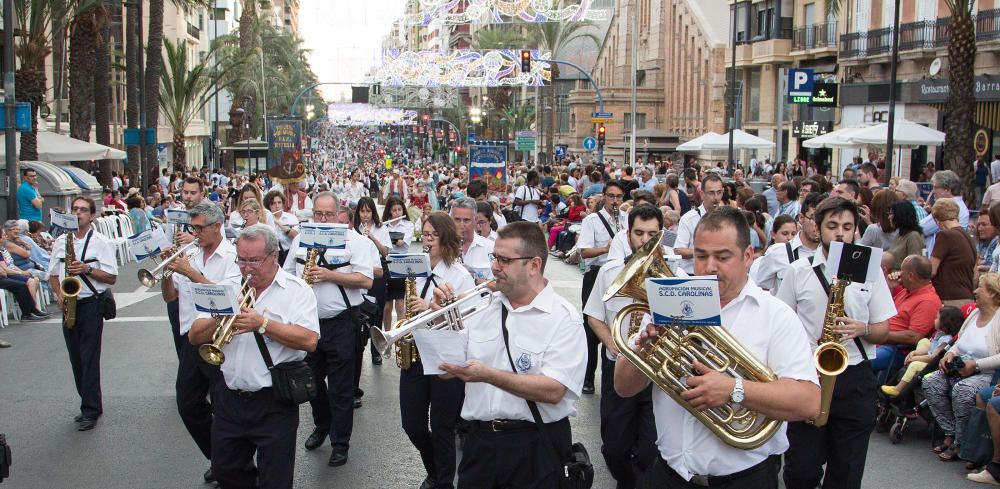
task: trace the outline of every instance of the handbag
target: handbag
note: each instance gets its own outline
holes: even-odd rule
[[[964,429],[959,449],[959,457],[978,466],[983,466],[989,463],[993,455],[993,441],[988,425],[986,411],[974,408],[969,417]]]
[[[274,365],[272,359],[261,334],[254,332],[254,336],[266,365],[271,375],[273,391],[276,399],[280,402],[292,405],[298,405],[316,399],[316,386],[312,371],[308,364],[304,360],[290,361]]]
[[[116,318],[117,314],[117,306],[112,292],[109,287],[104,292],[98,293],[95,288],[86,275],[80,275],[79,277],[92,293],[94,298],[100,301],[103,319],[108,320]],[[92,233],[92,231],[88,235],[85,242],[80,256],[85,257]]]
[[[588,452],[582,443],[573,443],[568,457],[564,456],[558,448],[553,443],[544,428],[544,424],[536,403],[532,401],[526,400],[542,439],[552,448],[557,460],[561,461],[563,469],[559,477],[558,484],[559,489],[591,489],[594,479],[594,470]],[[506,352],[513,372],[517,373],[509,348],[509,334],[505,324],[508,314],[506,306],[502,304],[502,331]]]

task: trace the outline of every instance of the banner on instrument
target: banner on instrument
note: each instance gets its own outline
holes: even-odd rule
[[[233,315],[239,312],[239,306],[237,285],[211,284],[204,284],[192,283],[191,288],[196,310],[202,313],[208,313],[214,315]]]
[[[390,253],[387,258],[387,262],[390,278],[429,277],[430,267],[429,255],[426,253],[410,253],[402,254]]]
[[[648,278],[645,284],[654,323],[659,325],[696,326],[721,326],[721,307],[717,276],[694,276],[682,278]]]
[[[50,209],[50,221],[51,225],[66,230],[74,231],[79,229],[78,219],[74,214],[63,212],[53,208],[54,209]]]
[[[507,146],[496,146],[474,145],[469,148],[469,181],[480,179],[486,180],[489,193],[503,193],[507,187]]]
[[[167,223],[172,224],[189,225],[191,221],[190,215],[186,209],[165,209],[165,214]]]
[[[302,121],[297,119],[267,120],[268,148],[267,167],[269,176],[272,180],[282,184],[302,181],[305,177],[305,168],[302,156]]]
[[[325,250],[329,250],[338,251],[342,254],[346,249],[346,234],[349,228],[347,224],[331,223],[305,223],[300,226],[300,247],[309,248],[319,248]]]
[[[146,230],[129,237],[130,248],[137,262],[153,256],[159,255],[161,250],[158,238],[152,231]]]

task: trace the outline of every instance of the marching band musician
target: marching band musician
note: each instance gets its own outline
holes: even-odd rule
[[[463,197],[454,201],[450,209],[450,214],[456,225],[460,236],[462,263],[471,272],[478,283],[493,278],[490,272],[491,264],[489,256],[493,251],[494,242],[476,233],[477,205],[473,198]]]
[[[491,269],[497,286],[492,301],[471,321],[466,323],[468,340],[468,366],[442,364],[441,369],[465,382],[465,399],[460,416],[469,423],[458,473],[458,489],[483,489],[509,487],[556,488],[564,463],[552,452],[557,449],[564,458],[571,451],[571,430],[568,417],[576,415],[574,403],[580,396],[586,360],[579,352],[587,345],[581,317],[573,306],[556,292],[553,285],[543,277],[548,251],[545,237],[537,224],[516,221],[507,225],[498,232]],[[435,290],[435,307],[457,292],[448,284]],[[528,401],[535,401],[544,425],[540,428],[535,423]],[[541,437],[540,429],[546,430],[548,441]]]
[[[603,296],[625,265],[629,257],[620,257],[608,261],[602,266],[584,311],[590,328],[603,345],[601,372],[602,376],[600,414],[601,423],[602,453],[609,470],[616,481],[619,489],[634,488],[639,474],[645,471],[655,458],[655,426],[652,408],[652,387],[648,386],[635,396],[624,398],[617,395],[614,390],[614,377],[615,363],[619,354],[611,335],[609,327],[620,310],[632,301],[626,297],[617,297],[604,303]],[[659,209],[649,204],[642,204],[633,208],[628,215],[628,235],[630,255],[656,236],[662,230],[663,216]]]
[[[201,179],[194,177],[188,177],[183,180],[181,188],[181,199],[184,209],[189,211],[199,203],[206,199],[204,189],[204,183]],[[168,319],[171,325],[175,348],[180,363],[181,352],[186,339],[182,338],[180,332],[179,305],[178,300],[175,298],[166,302]],[[196,238],[190,231],[190,226],[165,223],[164,228],[167,237],[173,237],[178,246],[183,246],[188,244]]]
[[[603,191],[604,207],[597,212],[587,215],[582,222],[577,245],[585,264],[586,270],[583,279],[581,302],[585,309],[601,266],[606,262],[614,237],[621,229],[622,216],[618,209],[622,203],[625,194],[621,183],[616,180],[609,180],[604,185]],[[585,328],[587,341],[587,364],[583,390],[584,394],[594,394],[594,378],[598,360],[597,351],[599,340],[589,328]]]
[[[400,369],[399,394],[402,426],[411,442],[419,451],[427,476],[421,484],[420,489],[453,489],[456,469],[456,448],[455,444],[456,426],[461,411],[465,387],[461,380],[424,375],[422,364],[418,358],[409,367]],[[438,211],[427,216],[422,229],[422,242],[428,250],[431,266],[430,276],[415,278],[418,297],[410,298],[409,306],[414,314],[428,309],[436,288],[446,284],[456,291],[466,291],[476,286],[472,276],[457,260],[461,252],[458,232],[452,218],[445,213]]]
[[[389,197],[386,202],[382,217],[384,234],[376,237],[388,240],[383,243],[386,252],[381,254],[384,258],[388,253],[408,253],[414,234],[414,224],[410,221],[402,200],[397,197]],[[395,308],[397,318],[403,318],[404,302],[404,280],[388,278],[387,283],[386,299],[383,311],[383,327],[390,328],[393,323],[392,318],[393,308]]]
[[[844,311],[847,317],[838,317],[833,327],[849,355],[847,370],[836,377],[828,421],[824,426],[818,427],[802,422],[790,423],[788,428],[789,450],[785,455],[783,478],[788,489],[815,488],[822,482],[824,488],[860,489],[870,434],[876,422],[877,381],[869,360],[876,356],[875,345],[886,340],[889,333],[888,320],[897,314],[884,274],[878,272],[865,283],[849,283],[844,292]],[[801,258],[791,265],[775,296],[796,310],[811,345],[814,350],[823,330],[829,296],[828,289],[835,277],[830,276],[827,262],[831,241],[853,243],[859,216],[856,203],[839,197],[825,199],[814,211],[814,219],[820,231],[821,247],[811,259]]]
[[[327,465],[338,466],[346,464],[353,425],[354,395],[354,373],[360,330],[355,307],[361,304],[363,293],[373,285],[373,268],[378,266],[377,249],[367,238],[348,228],[345,238],[345,254],[339,257],[333,250],[320,251],[316,265],[306,272],[313,283],[312,292],[316,298],[320,329],[320,340],[316,350],[307,358],[316,378],[317,394],[311,405],[315,427],[305,444],[306,449],[312,450],[321,446],[328,435],[333,449]],[[336,223],[341,210],[339,198],[331,192],[320,192],[313,200],[313,221],[319,223]],[[298,277],[303,276],[308,250],[299,246],[301,233],[293,242],[290,254],[284,264],[284,270]]]
[[[789,307],[755,285],[747,276],[753,257],[748,223],[738,209],[720,207],[702,216],[696,228],[692,245],[696,275],[717,275],[720,296],[722,325],[757,359],[774,371],[779,380],[766,383],[739,380],[717,372],[697,362],[695,367],[701,375],[685,378],[688,389],[680,394],[694,409],[718,408],[730,402],[737,403],[768,418],[783,421],[810,419],[818,414],[820,393],[806,336],[797,317]],[[788,448],[784,427],[760,447],[744,451],[727,445],[661,389],[653,389],[653,409],[657,430],[657,446],[660,457],[642,478],[639,487],[652,489],[713,487],[750,488],[777,488],[781,454]],[[617,361],[615,367],[615,389],[620,397],[630,397],[639,393],[651,382],[630,361]],[[640,352],[654,344],[658,334],[656,325],[648,325],[633,341],[633,349]]]
[[[242,276],[236,262],[236,247],[224,238],[222,228],[225,217],[220,207],[212,202],[203,200],[188,211],[191,218],[190,231],[199,242],[192,254],[181,254],[166,267],[174,273],[161,281],[161,292],[163,299],[169,303],[176,301],[178,305],[179,328],[178,333],[181,342],[177,344],[178,366],[175,386],[178,411],[186,428],[206,459],[211,459],[212,404],[208,400],[211,389],[219,374],[219,368],[201,360],[197,347],[191,344],[188,337],[191,326],[197,317],[191,287],[192,283],[211,284],[237,280]],[[204,475],[206,482],[215,480],[210,468]],[[172,254],[169,250],[160,256],[166,260]]]
[[[275,365],[304,358],[307,352],[316,350],[319,334],[316,299],[303,280],[282,270],[277,262],[278,240],[271,226],[259,224],[241,230],[236,242],[237,262],[241,273],[255,292],[254,307],[242,309],[233,322],[236,333],[231,342],[221,348],[226,357],[221,369],[224,382],[215,382],[212,398],[215,412],[212,430],[212,471],[221,488],[291,488],[293,483],[296,432],[299,420],[299,406],[277,401],[271,389],[272,379],[253,332],[260,334]],[[211,343],[218,323],[209,313],[200,313],[188,334],[191,343],[197,345]],[[228,284],[240,286],[240,279],[231,279]]]
[[[372,198],[367,196],[359,198],[353,218],[353,228],[356,232],[369,239],[376,249],[380,258],[384,257],[388,252],[388,247],[382,242],[389,243],[388,234],[379,217],[376,204]],[[383,268],[385,259],[381,259],[379,266],[374,267],[373,272],[374,277],[373,284],[367,293],[376,303],[380,312],[377,317],[369,318],[372,327],[383,329],[381,310],[385,303],[386,287],[386,278]],[[356,364],[355,379],[356,395],[360,391],[359,387],[363,356],[363,343]],[[382,359],[372,344],[370,353],[373,365],[382,365]]]
[[[78,218],[78,230],[62,234],[54,242],[48,271],[51,290],[56,291],[58,296],[57,303],[63,310],[64,299],[60,285],[67,272],[80,278],[83,284],[76,299],[76,321],[72,328],[62,328],[78,394],[81,398],[81,413],[74,418],[78,431],[88,431],[94,428],[103,411],[100,377],[100,356],[104,321],[102,297],[95,297],[116,283],[118,270],[114,246],[105,236],[97,232],[92,225],[96,210],[95,200],[81,196],[73,199],[70,210]],[[66,240],[72,238],[75,257],[66,257]]]
[[[798,223],[800,232],[789,242],[772,244],[766,251],[763,256],[758,259],[759,264],[751,270],[751,278],[762,288],[776,294],[780,284],[785,276],[790,265],[800,258],[810,258],[815,254],[820,241],[820,232],[815,220],[815,210],[822,201],[822,194],[814,192],[807,195],[802,203],[800,211],[794,218]]]

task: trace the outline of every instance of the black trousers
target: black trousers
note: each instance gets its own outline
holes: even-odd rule
[[[868,361],[848,368],[836,379],[828,423],[820,428],[802,422],[788,423],[787,435],[790,446],[784,457],[783,478],[787,489],[816,488],[821,482],[824,489],[845,489],[860,488],[864,471],[870,435],[876,423],[877,382]],[[824,463],[826,468],[824,477]]]
[[[222,488],[244,489],[249,488],[274,489],[287,489],[293,487],[296,436],[299,420],[298,406],[281,403],[275,400],[270,387],[251,393],[231,391],[222,379],[214,385],[215,420],[212,426],[212,472]]]
[[[167,302],[167,310],[178,360],[178,367],[175,385],[176,400],[179,414],[185,427],[207,460],[211,458],[211,433],[213,410],[210,400],[213,385],[221,376],[219,367],[211,365],[203,361],[198,353],[198,347],[191,344],[187,335],[179,335],[179,302],[176,300]]]
[[[519,430],[495,432],[482,428],[474,422],[465,438],[462,458],[459,466],[458,489],[557,489],[563,461],[556,458],[552,445],[543,441],[536,424]],[[560,450],[562,459],[571,451],[572,438],[569,420],[565,419],[544,425],[550,441]]]
[[[27,314],[36,310],[37,308],[28,288],[26,282],[21,281],[9,278],[2,278],[0,281],[0,289],[10,291],[14,297],[23,314]]]
[[[602,347],[602,373],[600,411],[602,447],[602,454],[609,471],[617,482],[617,489],[630,489],[635,487],[640,475],[648,469],[658,456],[656,444],[656,430],[652,404],[652,385],[648,386],[635,396],[627,398],[620,397],[614,390],[614,376],[615,362],[608,360]]]
[[[92,297],[76,301],[76,321],[74,327],[70,329],[63,327],[62,330],[69,357],[75,384],[78,394],[81,398],[81,415],[85,418],[97,419],[103,412],[102,396],[100,378],[100,364],[104,319],[100,301]]]
[[[314,423],[317,429],[329,432],[333,450],[348,451],[353,426],[354,374],[359,329],[346,311],[335,317],[320,320],[320,338],[315,352],[309,353],[306,359],[310,365],[316,378],[317,394],[314,400],[310,401]]]
[[[778,472],[781,467],[781,459],[779,455],[774,455],[755,466],[728,476],[709,478],[707,487],[725,489],[779,489]],[[701,489],[706,487],[686,480],[679,475],[661,458],[657,457],[653,467],[643,476],[638,487],[642,489]]]
[[[456,470],[456,426],[460,416],[464,398],[464,383],[458,379],[442,379],[433,375],[424,375],[422,363],[418,361],[409,368],[400,370],[400,401],[401,424],[408,438],[420,454],[422,462],[430,480],[435,482],[435,489],[453,489]]]
[[[584,327],[587,343],[587,365],[585,373],[584,385],[593,386],[598,360],[597,354],[600,341],[590,327]],[[583,276],[582,293],[582,307],[586,307],[588,299],[595,284],[600,267],[598,266],[590,266]]]

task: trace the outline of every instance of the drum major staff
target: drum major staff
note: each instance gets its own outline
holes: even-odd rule
[[[722,207],[708,212],[697,224],[693,241],[695,275],[717,275],[719,283],[722,325],[757,359],[774,371],[779,379],[766,383],[737,380],[695,363],[701,375],[687,378],[688,390],[680,394],[695,410],[721,407],[732,401],[771,419],[789,421],[811,419],[819,413],[820,391],[808,341],[799,319],[788,306],[761,289],[747,278],[754,254],[749,241],[749,225],[737,209]],[[754,449],[742,450],[727,445],[661,389],[653,389],[653,408],[657,431],[657,445],[660,457],[639,483],[639,488],[696,488],[700,487],[777,488],[781,454],[788,448],[784,423],[766,443]],[[629,361],[617,361],[615,367],[615,389],[621,397],[629,397],[639,393],[651,382]],[[633,349],[640,352],[656,340],[657,328],[649,324],[633,342]]]
[[[71,212],[78,218],[78,231],[68,232],[58,237],[53,245],[49,271],[51,289],[59,295],[57,303],[62,310],[64,302],[60,285],[68,273],[79,277],[83,283],[76,298],[76,321],[72,328],[62,328],[77,391],[81,399],[80,414],[75,417],[78,431],[87,431],[94,428],[103,411],[100,377],[100,364],[103,328],[104,322],[102,301],[94,295],[100,294],[116,283],[118,270],[115,251],[112,243],[91,226],[97,210],[94,200],[84,197],[77,197],[72,201]],[[73,249],[76,256],[66,257],[66,239],[73,239]]]
[[[232,323],[237,331],[232,341],[221,348],[226,357],[221,369],[224,382],[215,382],[212,398],[215,412],[212,430],[212,470],[221,488],[291,488],[293,484],[296,436],[299,420],[299,406],[277,402],[272,392],[271,375],[252,332],[261,334],[274,364],[304,359],[306,352],[315,350],[319,334],[315,296],[305,282],[281,269],[278,263],[278,239],[270,225],[258,224],[242,229],[236,241],[237,261],[242,275],[257,295],[252,308],[244,308]],[[188,334],[191,344],[199,345],[212,342],[217,323],[208,313],[200,313]],[[227,283],[239,287],[239,280]]]
[[[572,449],[569,417],[577,414],[574,404],[581,394],[586,358],[579,353],[587,346],[581,318],[575,308],[555,291],[554,286],[543,277],[548,251],[544,235],[535,223],[520,222],[509,224],[499,231],[494,250],[492,269],[497,291],[490,305],[466,323],[468,339],[468,366],[442,365],[443,370],[467,383],[461,417],[470,424],[458,472],[459,489],[520,488],[556,488],[563,463],[552,454],[553,447],[541,438],[526,400],[536,401],[549,438],[565,456]],[[504,322],[509,333],[509,353],[518,370],[512,371],[502,330]],[[453,292],[448,286],[435,290],[435,300],[442,300]]]
[[[222,228],[225,217],[220,207],[211,201],[200,201],[187,211],[192,219],[189,228],[191,234],[198,239],[198,245],[191,255],[180,255],[166,267],[173,272],[161,281],[161,293],[166,302],[177,302],[178,329],[177,334],[181,341],[177,343],[178,366],[175,386],[178,411],[184,425],[206,459],[211,459],[211,433],[213,413],[209,397],[212,386],[219,376],[219,368],[203,361],[198,353],[198,348],[191,344],[188,335],[197,314],[191,289],[192,283],[209,284],[239,280],[241,274],[236,262],[237,255],[235,246],[224,237]],[[210,470],[203,475],[206,481],[215,480]]]

